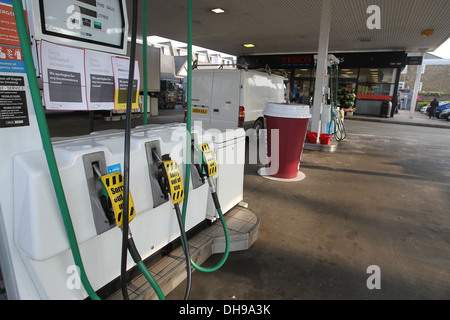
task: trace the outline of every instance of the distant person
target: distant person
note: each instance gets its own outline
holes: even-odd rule
[[[429,114],[429,118],[434,120],[436,118],[436,114],[437,108],[439,104],[437,98],[433,98],[435,99],[430,103]]]
[[[392,115],[400,113],[399,112],[400,106],[402,98],[402,94],[400,90],[399,90],[397,94],[397,102],[394,108],[393,113]]]

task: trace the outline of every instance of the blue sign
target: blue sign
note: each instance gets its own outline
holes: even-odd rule
[[[107,167],[107,171],[109,175],[110,174],[116,172],[121,172],[121,166],[119,162],[118,164],[112,165]]]
[[[0,72],[7,72],[24,73],[26,72],[25,68],[25,64],[23,60],[12,60],[0,59]],[[16,50],[21,48],[16,47],[0,46],[0,58],[1,58],[9,52]]]

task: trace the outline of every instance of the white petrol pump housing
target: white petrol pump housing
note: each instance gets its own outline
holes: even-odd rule
[[[23,73],[0,73],[4,77],[18,77],[15,89],[24,93],[24,106],[27,116],[27,125],[0,128],[0,179],[0,262],[8,299],[83,299],[89,296],[75,276],[76,268],[44,152],[30,93],[27,75]],[[102,197],[102,188],[98,181],[98,176],[122,170],[124,158],[124,132],[120,130],[110,130],[79,137],[53,139],[52,144],[68,207],[87,277],[94,290],[99,289],[120,276],[121,246],[122,234],[115,221],[108,213],[108,206]],[[136,128],[131,131],[130,159],[130,192],[136,215],[130,225],[136,246],[144,260],[178,237],[180,233],[172,202],[164,197],[156,175],[154,152],[178,163],[184,180],[185,163],[187,148],[185,138],[188,134],[184,123],[158,126],[152,125]],[[125,54],[128,25],[125,0],[41,0],[25,0],[34,45],[41,40],[57,40],[58,36],[50,33],[58,29],[65,35],[61,39],[68,44],[118,54]],[[245,133],[243,129],[229,130],[223,135],[209,135],[194,126],[191,136],[194,147],[207,142],[217,156],[218,175],[214,176],[217,186],[217,192],[224,214],[242,200],[245,150]],[[196,167],[191,165],[189,192],[185,226],[186,232],[206,219],[215,219],[216,215],[207,183],[201,179]],[[95,20],[99,29],[108,26],[99,20],[107,14],[120,15],[117,33],[110,38],[103,38],[101,33],[93,34],[95,39],[86,39],[87,20],[76,35],[61,21],[67,21],[67,11],[55,25],[45,23],[42,18],[50,18],[52,9],[71,6],[70,14],[81,13],[81,17],[92,17],[90,26],[95,29]],[[128,259],[128,269],[134,264],[132,259]],[[68,20],[74,23],[83,23],[83,19],[76,21]],[[44,26],[49,32],[43,32]]]
[[[86,291],[68,281],[74,270],[74,263],[57,202],[43,151],[37,150],[22,153],[18,151],[13,158],[14,175],[13,192],[14,211],[10,213],[14,216],[14,241],[9,249],[19,253],[24,274],[16,274],[21,280],[28,279],[35,291],[19,292],[16,298],[45,299],[83,299],[87,297]],[[120,167],[123,160],[123,132],[115,130],[95,133],[85,136],[56,140],[53,144],[60,174],[87,276],[94,290],[98,290],[120,275],[121,231],[103,215],[95,184],[93,165],[97,165],[103,175]],[[179,231],[172,202],[163,199],[153,171],[154,161],[151,155],[153,150],[162,156],[167,156],[178,163],[184,178],[185,146],[186,127],[182,123],[150,128],[146,127],[133,130],[131,144],[130,190],[137,215],[130,224],[137,247],[143,258],[148,257],[178,237]],[[218,157],[217,192],[225,213],[242,200],[243,178],[243,163],[232,163],[246,152],[243,144],[244,132],[239,128],[221,139],[219,146],[210,141],[210,145],[214,152],[228,161],[225,165]],[[191,179],[186,219],[186,231],[205,220],[216,216],[207,184],[198,177],[195,167],[191,165]],[[192,133],[193,146],[199,146],[206,136],[194,129]],[[128,259],[130,269],[134,261]]]
[[[214,176],[217,193],[223,212],[225,213],[232,209],[237,204],[243,200],[245,152],[245,141],[246,137],[244,129],[241,128],[237,129],[231,129],[223,131],[214,135],[214,151],[217,163],[218,173]],[[215,219],[218,215],[211,196],[209,196],[207,206],[207,219]],[[208,137],[208,129],[204,137]]]

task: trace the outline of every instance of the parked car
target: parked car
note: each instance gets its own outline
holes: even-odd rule
[[[427,109],[429,106],[430,105],[425,105],[427,106],[423,106],[420,110],[421,113],[426,113]]]
[[[440,118],[440,114],[442,111],[450,108],[450,102],[446,101],[442,102],[440,102],[439,105],[436,110],[436,118]]]
[[[445,120],[450,121],[450,108],[446,109],[441,112],[440,111],[439,118],[442,119],[447,119]]]

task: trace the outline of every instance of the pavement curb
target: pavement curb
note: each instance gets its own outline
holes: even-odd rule
[[[407,125],[413,126],[430,127],[445,129],[450,129],[450,125],[443,124],[437,123],[432,123],[410,122],[406,121],[391,119],[393,118],[376,118],[372,117],[356,116],[352,116],[350,117],[346,117],[345,120],[361,121],[376,122],[392,124]],[[435,121],[439,121],[441,120],[437,120]]]

